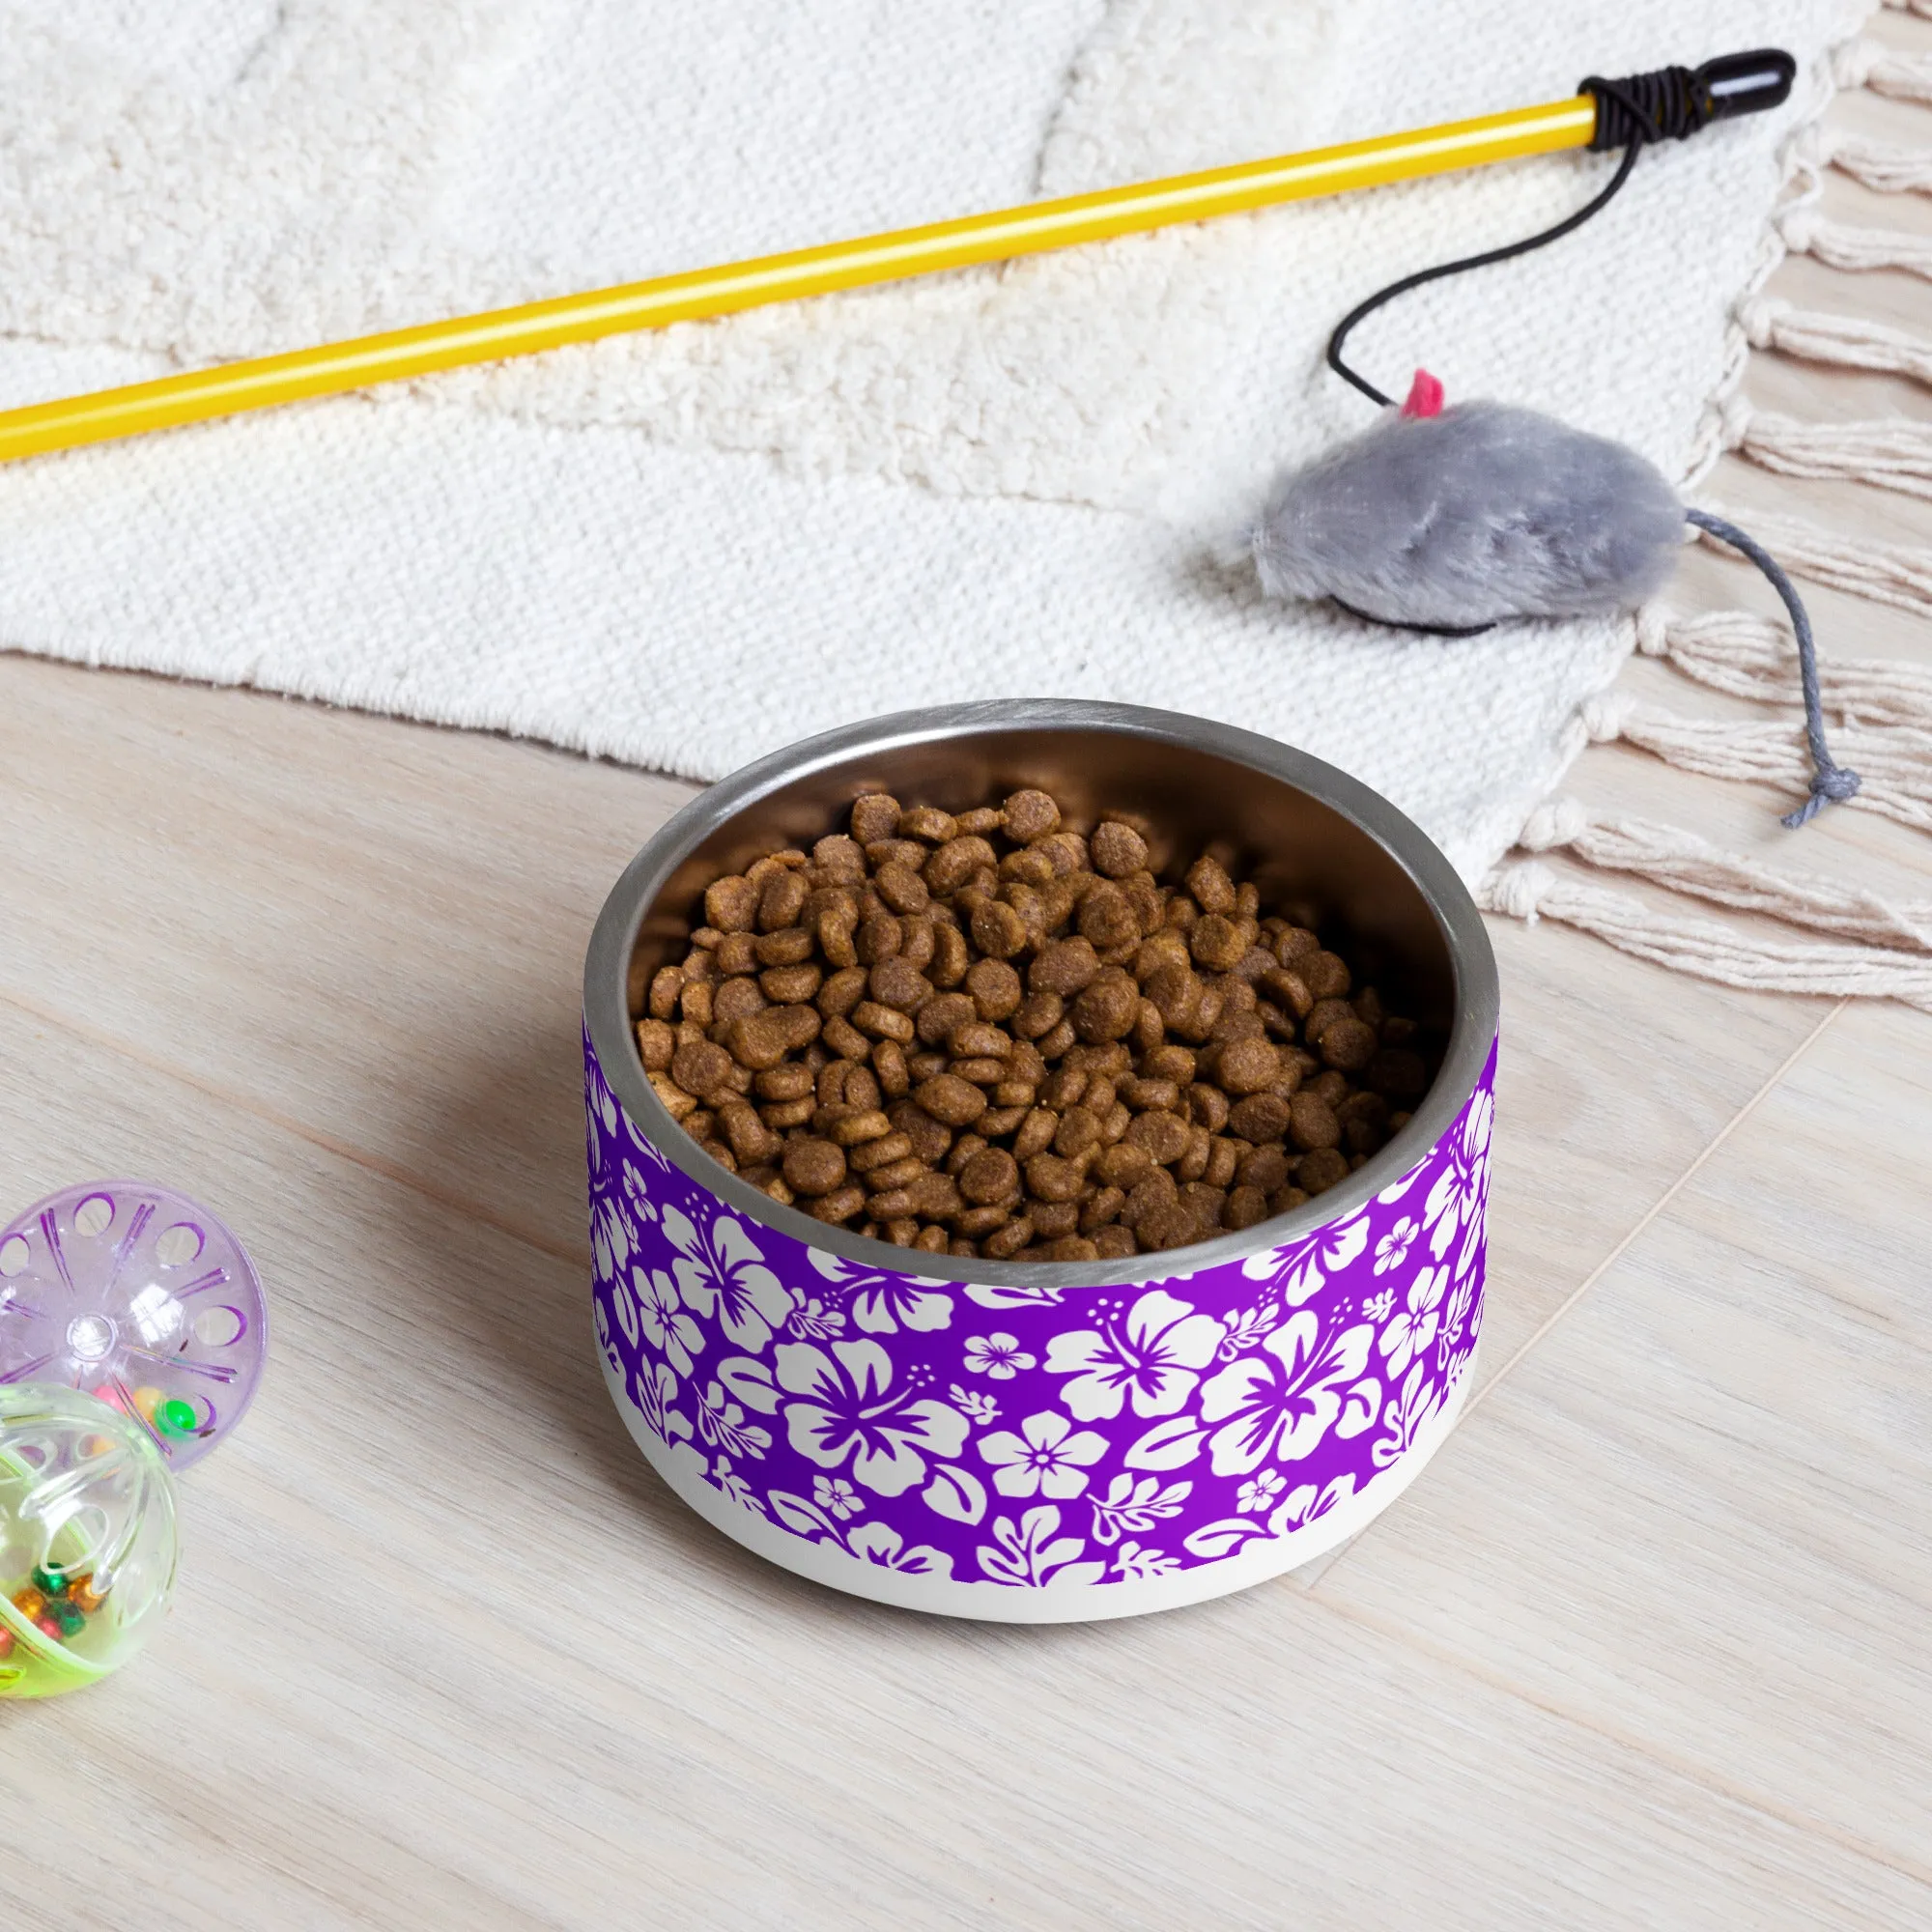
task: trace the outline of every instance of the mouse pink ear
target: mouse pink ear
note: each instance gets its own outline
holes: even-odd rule
[[[1441,382],[1425,370],[1418,368],[1414,373],[1410,389],[1401,411],[1403,417],[1419,418],[1435,417],[1440,414],[1444,405],[1444,390]]]

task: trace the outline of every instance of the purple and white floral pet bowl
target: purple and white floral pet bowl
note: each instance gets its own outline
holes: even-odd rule
[[[1486,1195],[1499,988],[1477,908],[1445,859],[1391,804],[1328,765],[1260,736],[1182,716],[1099,703],[1039,700],[905,713],[822,736],[751,766],[694,800],[636,858],[606,903],[587,955],[585,994],[586,1097],[596,1344],[613,1401],[649,1463],[696,1512],[755,1552],[824,1584],[908,1608],[1019,1623],[1094,1619],[1187,1605],[1276,1576],[1352,1535],[1402,1492],[1447,1435],[1463,1399],[1483,1308]],[[668,1116],[646,1082],[631,1031],[652,970],[680,952],[705,884],[767,851],[822,837],[866,791],[963,811],[1027,784],[1046,788],[1071,815],[1127,805],[1172,836],[1178,853],[1220,838],[1237,842],[1267,901],[1334,932],[1450,1040],[1439,1076],[1406,1129],[1350,1179],[1291,1213],[1198,1246],[1114,1263],[1036,1264],[916,1257],[781,1206],[711,1162]]]

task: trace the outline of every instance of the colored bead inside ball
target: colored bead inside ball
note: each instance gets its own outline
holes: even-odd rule
[[[176,1574],[177,1533],[173,1486],[156,1444],[142,1422],[71,1387],[26,1383],[0,1386],[0,1697],[46,1696],[84,1687],[121,1666],[143,1645],[165,1612]]]

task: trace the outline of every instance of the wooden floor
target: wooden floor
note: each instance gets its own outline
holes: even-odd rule
[[[203,1196],[249,1241],[272,1297],[273,1358],[246,1428],[184,1484],[185,1555],[175,1613],[148,1656],[106,1687],[51,1706],[0,1706],[0,1898],[20,1926],[1096,1927],[1900,1927],[1932,1924],[1932,1020],[1896,1009],[1734,994],[1642,966],[1564,929],[1495,923],[1506,1021],[1482,1392],[1432,1469],[1365,1536],[1314,1570],[1207,1607],[1119,1625],[1029,1631],[925,1620],[834,1596],[763,1565],[698,1523],[642,1465],[604,1394],[588,1338],[578,1046],[580,959],[604,892],[686,787],[525,745],[0,655],[0,1188],[8,1212],[70,1179],[132,1171]],[[1843,811],[1781,845],[1770,793],[1679,779],[1631,751],[1586,756],[1578,791],[1929,898],[1925,841]],[[1709,493],[1932,543],[1932,505],[1851,487],[1786,486],[1728,466]],[[1758,360],[1752,393],[1812,418],[1930,412],[1922,392]],[[1793,264],[1777,284],[1795,298],[1928,327],[1925,283]],[[1928,653],[1921,629],[1872,606],[1817,596],[1828,651]],[[1758,599],[1748,579],[1702,556],[1687,563],[1683,601]],[[1932,223],[1834,183],[1845,219]],[[1924,124],[1858,100],[1839,116],[1924,141]],[[1633,676],[1687,710],[1710,703],[1652,666]],[[1932,27],[1889,20],[1890,37],[1932,45]]]

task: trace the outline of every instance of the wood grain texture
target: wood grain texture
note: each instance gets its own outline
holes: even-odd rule
[[[588,1340],[577,1029],[582,949],[608,885],[689,787],[522,744],[0,655],[0,1173],[11,1207],[88,1173],[151,1172],[208,1199],[249,1241],[271,1296],[276,1342],[248,1425],[184,1488],[185,1556],[178,1608],[147,1659],[84,1698],[0,1711],[0,1901],[26,1924],[88,1869],[99,1922],[149,1926],[1249,1927],[1915,1927],[1932,1921],[1923,1630],[1932,1594],[1925,1273],[1932,1031],[1915,1014],[1738,997],[1633,962],[1572,931],[1493,923],[1505,998],[1484,1391],[1436,1466],[1360,1540],[1316,1570],[1221,1604],[1125,1625],[1031,1632],[921,1620],[831,1595],[754,1561],[680,1508],[639,1460],[603,1393]],[[1730,847],[1932,897],[1924,842],[1866,814],[1830,812],[1794,843],[1769,792],[1692,780],[1614,745],[1585,753],[1572,786],[1594,804],[1697,827]],[[1706,495],[1932,544],[1932,505],[1853,484],[1803,485],[1727,459]],[[1911,385],[1757,357],[1752,397],[1808,420],[1932,412]],[[1929,332],[1924,283],[1792,262],[1774,292]],[[1899,612],[1809,591],[1827,651],[1925,658],[1925,629]],[[1687,552],[1679,602],[1770,604],[1743,566]],[[1833,118],[1882,139],[1932,141],[1932,116],[1855,96]],[[1825,206],[1840,219],[1909,226],[1932,212],[1832,181]],[[1643,663],[1628,683],[1684,711],[1743,709]],[[1932,23],[1886,16],[1873,31],[1922,51]]]

